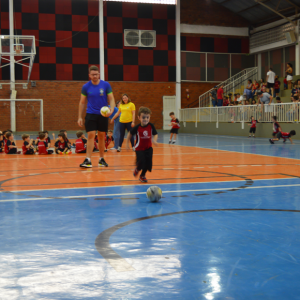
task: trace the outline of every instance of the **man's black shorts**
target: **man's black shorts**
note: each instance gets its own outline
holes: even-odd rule
[[[267,88],[269,88],[269,89],[274,87],[275,83],[271,83],[267,82]]]
[[[178,128],[172,128],[170,131],[170,133],[177,134],[178,134]]]
[[[274,137],[278,134],[275,132],[273,132],[272,135]]]
[[[88,114],[87,112],[85,119],[85,124],[86,132],[94,131],[98,130],[100,132],[107,132],[108,130],[108,118],[101,115],[93,114]]]
[[[256,127],[254,128],[251,127],[250,129],[250,133],[251,133],[255,134],[256,130]]]
[[[281,132],[278,132],[277,134],[277,138],[280,139],[282,136]]]

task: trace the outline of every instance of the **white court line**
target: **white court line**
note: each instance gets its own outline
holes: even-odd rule
[[[53,158],[62,159],[63,159],[67,157],[70,159],[73,158],[80,158],[80,157],[75,155],[73,156],[65,156],[57,155],[59,156],[52,155],[54,156],[44,156],[42,157],[38,156],[39,161],[40,160]],[[198,155],[204,153],[211,153],[211,151],[202,151],[204,152],[182,153],[171,153],[172,155],[173,156],[185,154],[193,154]],[[17,160],[31,160],[34,158],[24,158],[16,157]],[[135,157],[135,155],[134,153],[130,155],[122,155],[119,157]],[[165,153],[161,154],[157,154],[154,152],[153,156],[164,156],[167,154]],[[208,150],[206,148],[191,146],[186,146],[188,147],[192,147],[197,149],[201,148],[202,149]],[[114,157],[116,156],[106,156],[106,158]],[[92,155],[92,157],[96,157],[98,155]],[[8,160],[6,159],[0,159],[0,161],[3,160]],[[213,148],[212,150],[214,150]]]
[[[48,200],[58,200],[72,198],[79,198],[77,199],[84,198],[101,197],[118,196],[122,196],[141,195],[146,193],[144,192],[136,192],[132,193],[128,193],[108,194],[103,194],[89,195],[75,196],[71,196],[59,197],[62,199],[52,199],[48,197],[44,198],[37,198],[15,199],[10,199],[0,200],[0,202],[6,202],[23,201],[27,201]],[[185,190],[181,190],[163,191],[163,194],[170,193],[194,192],[218,191],[221,190],[229,190],[233,189],[244,190],[244,188],[232,187],[228,188],[224,188],[208,189],[199,189]],[[247,187],[247,191],[249,189],[261,189],[268,188],[289,187],[296,187],[300,186],[300,184],[292,184],[290,185],[280,185],[266,186],[262,186],[252,187],[254,186]]]
[[[225,167],[234,167],[232,166],[222,166]]]
[[[29,173],[31,174],[27,174],[30,175],[42,175],[42,173]]]
[[[77,173],[75,172],[63,172],[66,173]],[[53,172],[52,174],[54,174]],[[58,174],[58,173],[57,172],[57,174]]]
[[[203,167],[193,167],[196,168],[205,168]]]
[[[70,188],[62,188],[42,189],[26,190],[22,190],[10,191],[11,193],[28,192],[37,191],[35,192],[42,191],[62,190],[68,190],[87,189],[103,188],[107,188],[114,187],[112,188],[119,187],[133,187],[137,186],[137,184],[133,184],[131,185],[120,185],[100,186],[86,187],[82,187],[74,188],[76,187]],[[242,182],[246,180],[242,179],[241,180],[221,181],[201,182],[190,182],[180,183],[180,185],[191,184],[198,184],[217,183],[237,182]],[[291,177],[287,178],[266,179],[265,178],[252,180],[253,181],[258,181],[277,180],[284,180],[299,179],[296,177],[289,178]],[[159,185],[176,185],[179,183],[159,183]],[[151,186],[154,184],[144,184],[141,186]],[[0,190],[0,194],[3,193]]]
[[[257,166],[263,166],[261,165],[250,165],[254,167]]]
[[[249,165],[238,165],[240,166],[236,166],[239,167],[247,167]]]

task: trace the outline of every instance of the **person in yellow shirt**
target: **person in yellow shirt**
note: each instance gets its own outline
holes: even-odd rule
[[[123,143],[126,129],[129,133],[131,129],[131,128],[135,126],[135,106],[131,101],[127,94],[123,94],[121,103],[119,107],[119,110],[112,119],[113,122],[115,118],[117,118],[121,112],[121,116],[119,122],[119,128],[120,136],[119,143],[117,151],[121,153],[121,148]],[[133,151],[134,151],[134,139],[132,135],[131,139],[130,139]]]

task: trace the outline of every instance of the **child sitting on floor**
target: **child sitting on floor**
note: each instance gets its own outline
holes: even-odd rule
[[[67,154],[72,154],[71,149],[68,142],[67,142],[68,140],[63,132],[58,134],[58,139],[55,143],[55,152],[58,154],[62,154],[60,155]]]
[[[78,153],[86,153],[86,148],[87,140],[82,131],[78,131],[76,134],[78,139],[75,142],[75,148],[76,146],[75,152]]]
[[[53,150],[48,150],[48,144],[45,139],[46,134],[42,132],[39,134],[39,138],[37,146],[38,149],[36,150],[38,151],[40,155],[45,155],[54,153],[53,152]]]
[[[108,130],[108,133],[106,134],[105,141],[105,150],[103,151],[107,152],[108,151],[108,147],[112,141],[113,143],[114,141],[114,139],[112,135],[113,135],[113,131],[112,130]]]
[[[35,150],[33,144],[33,139],[30,139],[30,136],[28,134],[24,134],[23,133],[22,138],[24,142],[22,148],[23,154],[29,155],[30,154],[35,154],[36,151]]]
[[[17,147],[15,143],[13,134],[10,132],[6,132],[6,139],[7,139],[5,147],[5,152],[8,154],[20,154],[21,152],[22,151],[17,151]]]

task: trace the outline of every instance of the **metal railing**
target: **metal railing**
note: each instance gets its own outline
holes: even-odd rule
[[[230,122],[234,123],[239,122],[249,122],[252,116],[259,122],[272,122],[272,117],[277,115],[277,122],[294,122],[298,123],[300,121],[299,117],[300,103],[299,102],[295,103],[285,103],[265,105],[241,105],[235,106],[213,107],[196,108],[182,109],[180,111],[180,122],[195,122],[196,128],[198,122]]]
[[[247,81],[250,79],[252,80],[257,79],[256,77],[258,70],[257,66],[252,68],[249,68],[245,69],[233,76],[217,85],[217,89],[221,86],[223,86],[224,91],[224,95],[231,93],[233,94],[237,89],[241,89],[242,87],[247,85]],[[207,107],[212,104],[211,103],[211,98],[210,93],[212,92],[213,88],[212,89],[208,91],[200,96],[198,101],[195,101],[186,106],[188,108],[197,104],[200,107]],[[241,95],[244,91],[240,91]]]

